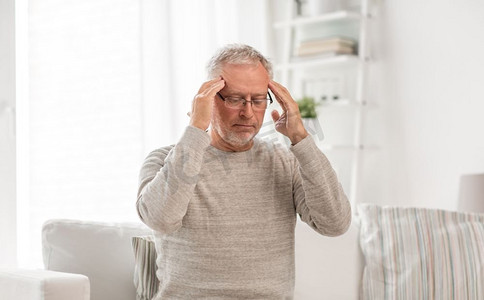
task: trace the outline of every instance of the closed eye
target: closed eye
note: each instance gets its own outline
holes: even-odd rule
[[[266,103],[267,103],[268,99],[253,99],[252,101],[254,105],[262,105]]]
[[[225,98],[226,101],[232,104],[236,104],[240,103],[245,102],[245,99],[241,98],[238,98],[229,97]]]

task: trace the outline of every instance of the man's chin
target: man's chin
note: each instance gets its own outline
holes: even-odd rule
[[[244,134],[242,133],[254,134],[255,130],[256,131],[254,127],[252,126],[234,126],[231,128],[231,132],[235,133],[235,134],[239,133]]]
[[[223,141],[227,144],[232,146],[236,148],[245,148],[250,147],[252,142],[258,131],[253,127],[249,130],[231,130],[223,129],[216,123],[214,123],[212,128]]]
[[[256,134],[252,132],[239,132],[235,133],[230,133],[226,136],[225,141],[235,146],[245,146],[252,142]]]

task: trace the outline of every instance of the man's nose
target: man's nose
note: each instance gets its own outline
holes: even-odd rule
[[[246,118],[251,118],[253,115],[254,114],[252,106],[252,102],[250,101],[246,101],[244,106],[241,108],[240,112],[240,116],[242,116]]]

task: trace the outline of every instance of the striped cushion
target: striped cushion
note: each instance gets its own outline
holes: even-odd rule
[[[150,300],[154,298],[158,289],[159,281],[156,276],[156,250],[152,236],[140,236],[132,238],[132,245],[135,256],[135,260],[134,283],[136,288],[137,300]]]
[[[360,242],[366,263],[363,278],[362,299],[451,299],[480,300],[484,299],[484,214],[461,213],[434,209],[383,207],[367,204],[358,205],[358,212],[361,223]]]

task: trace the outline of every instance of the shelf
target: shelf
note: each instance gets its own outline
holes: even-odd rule
[[[296,27],[314,24],[322,23],[326,23],[338,21],[358,21],[362,18],[361,14],[349,11],[339,11],[317,16],[311,17],[298,17],[293,19],[289,21],[278,22],[273,25],[275,29],[280,29],[290,27]]]
[[[319,58],[311,58],[303,59],[303,58],[290,62],[291,63],[277,65],[275,68],[276,71],[280,71],[289,69],[312,68],[324,66],[334,65],[341,64],[356,63],[360,61],[359,57],[355,55],[338,55],[336,56],[327,57]]]
[[[319,148],[324,151],[355,151],[374,150],[378,150],[378,146],[364,145],[353,145],[349,144],[345,145],[341,144],[342,145],[325,144],[324,145],[320,145]]]
[[[323,109],[330,108],[344,108],[342,109],[349,108],[366,108],[370,109],[375,108],[378,106],[374,103],[370,103],[366,102],[361,103],[359,102],[342,99],[341,100],[333,101],[335,100],[330,100],[326,102],[320,102]]]

